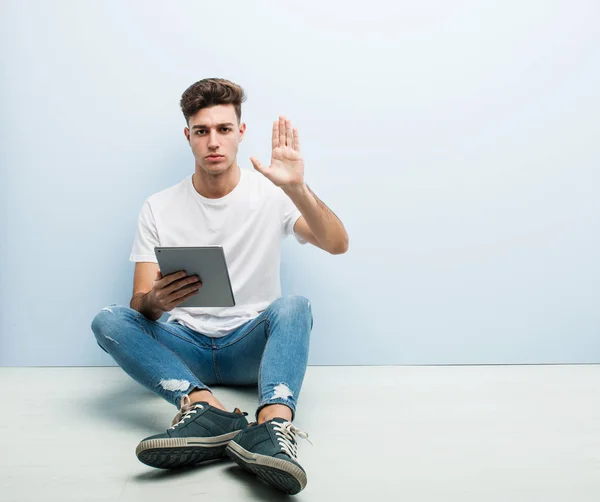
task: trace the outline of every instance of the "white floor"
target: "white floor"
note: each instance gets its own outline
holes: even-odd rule
[[[226,460],[180,472],[155,470],[138,462],[133,452],[140,438],[165,430],[177,410],[135,383],[118,368],[0,368],[0,501],[76,501],[257,500],[340,501],[344,500],[453,501],[544,501],[600,501],[600,365],[551,366],[343,367],[310,367],[302,390],[296,425],[309,433],[313,446],[301,440],[299,458],[308,473],[308,487],[296,497],[282,496]],[[216,388],[215,393],[228,408],[238,406],[252,415],[257,402],[254,389]]]

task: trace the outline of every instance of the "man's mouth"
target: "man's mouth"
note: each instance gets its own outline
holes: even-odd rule
[[[211,155],[206,157],[208,158],[206,159],[213,160],[218,160],[224,158],[224,156],[220,155]]]

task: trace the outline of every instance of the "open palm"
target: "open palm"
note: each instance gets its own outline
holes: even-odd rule
[[[278,120],[273,123],[272,142],[272,150],[271,163],[269,167],[264,166],[254,157],[249,157],[255,169],[261,173],[276,185],[282,188],[291,187],[295,185],[302,185],[304,182],[304,165],[300,150],[300,144],[298,130],[292,128],[291,121],[286,119],[284,116],[280,116]]]

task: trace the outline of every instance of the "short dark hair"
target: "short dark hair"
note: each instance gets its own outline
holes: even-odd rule
[[[236,115],[239,123],[241,123],[241,105],[246,99],[246,95],[242,87],[228,80],[220,78],[208,78],[199,81],[193,84],[184,91],[181,98],[180,105],[187,124],[189,125],[189,118],[204,108],[219,105],[233,104],[235,109]]]

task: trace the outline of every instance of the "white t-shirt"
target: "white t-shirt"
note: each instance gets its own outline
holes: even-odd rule
[[[199,194],[193,186],[192,174],[175,185],[152,195],[146,199],[139,214],[138,227],[130,257],[133,262],[157,262],[154,251],[154,246],[223,246],[236,305],[232,307],[214,308],[173,308],[167,322],[178,322],[202,334],[213,337],[222,337],[256,317],[281,295],[280,272],[281,244],[286,235],[294,235],[301,244],[307,243],[292,230],[301,214],[292,201],[282,190],[255,170],[241,169],[239,184],[227,195],[218,199],[208,199]]]

